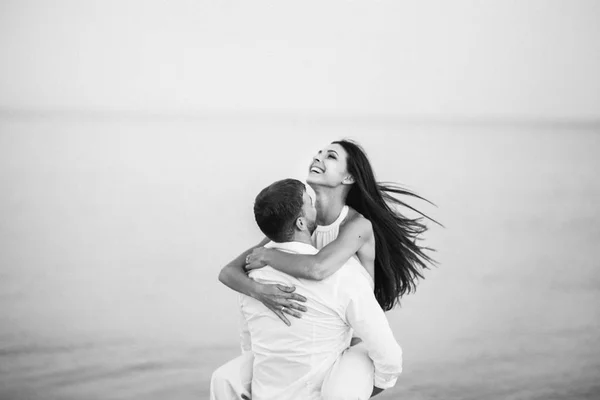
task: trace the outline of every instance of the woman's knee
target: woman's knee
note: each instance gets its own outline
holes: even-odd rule
[[[362,375],[357,377],[352,377],[353,379],[344,380],[342,376],[338,376],[335,382],[329,382],[329,384],[323,386],[322,391],[322,400],[365,400],[369,399],[372,392],[373,384],[373,380],[372,375]]]
[[[336,387],[331,387],[325,388],[322,392],[322,400],[367,400],[370,396],[370,390],[368,394],[362,393],[358,393],[351,387],[343,387],[340,386]]]
[[[240,371],[242,364],[242,359],[238,357],[238,358],[231,360],[217,368],[212,374],[211,379],[211,385],[218,385],[218,386],[230,384],[233,381],[240,381]]]
[[[340,360],[336,363],[322,388],[322,396],[324,400],[354,400],[356,399],[365,400],[369,398],[372,392],[373,384],[373,375],[374,369],[372,361],[367,354],[359,349],[355,349],[351,348],[342,354]]]
[[[223,365],[215,370],[212,374],[211,377],[211,386],[220,386],[229,380],[229,378],[227,372],[228,372],[225,365]]]

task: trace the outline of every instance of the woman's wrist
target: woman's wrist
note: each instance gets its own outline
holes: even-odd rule
[[[262,251],[261,258],[262,264],[266,265],[270,265],[272,262],[272,255],[275,250],[266,248]]]

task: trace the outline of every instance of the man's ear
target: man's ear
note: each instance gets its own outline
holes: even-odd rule
[[[354,184],[355,182],[355,180],[353,176],[351,175],[349,175],[343,179],[342,184]]]
[[[304,217],[298,217],[296,220],[295,225],[296,223],[296,228],[301,231],[305,230],[307,227]]]

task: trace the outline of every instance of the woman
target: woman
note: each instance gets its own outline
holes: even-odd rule
[[[318,226],[313,236],[315,246],[321,250],[315,255],[302,255],[285,253],[260,247],[267,241],[261,242],[258,247],[248,250],[223,268],[219,277],[224,284],[237,291],[258,299],[289,325],[286,314],[298,317],[305,308],[299,303],[306,300],[294,292],[294,288],[289,288],[279,285],[264,285],[253,281],[246,276],[244,264],[250,269],[269,265],[294,277],[321,280],[336,272],[351,257],[356,256],[372,278],[375,295],[381,307],[386,311],[392,309],[401,296],[415,290],[417,278],[422,278],[421,269],[425,269],[431,260],[415,242],[427,229],[421,218],[411,219],[404,216],[391,207],[398,205],[407,207],[424,217],[429,218],[392,195],[397,194],[423,198],[397,186],[378,184],[366,154],[358,144],[347,140],[332,142],[317,153],[310,166],[307,181],[316,194],[317,222]],[[363,370],[361,388],[372,387],[368,372],[372,365],[365,352],[358,346],[354,346],[343,355],[323,389],[324,396],[345,387],[356,393],[357,387],[348,388],[347,382],[356,382],[357,370]]]

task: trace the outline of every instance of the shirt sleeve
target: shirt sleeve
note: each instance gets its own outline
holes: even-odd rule
[[[239,297],[239,310],[241,330],[240,333],[240,342],[242,354],[252,351],[251,342],[251,338],[249,330],[248,323],[246,319],[243,311],[244,301],[244,296],[240,294]]]
[[[395,338],[384,313],[376,300],[371,288],[367,285],[354,285],[346,311],[346,317],[349,324],[354,330],[354,335],[362,339],[369,356],[373,360],[375,372],[374,377],[374,386],[383,389],[387,389],[393,387],[402,371],[402,350]]]

